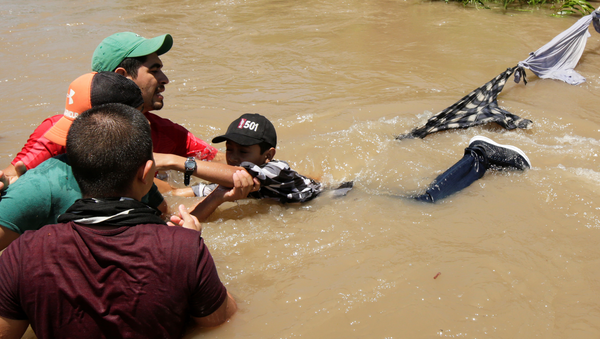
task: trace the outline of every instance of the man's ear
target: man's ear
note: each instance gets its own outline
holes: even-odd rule
[[[140,166],[140,167],[138,171],[138,177],[145,185],[149,181],[153,182],[156,171],[154,166],[154,162],[153,160],[149,160],[144,164],[146,165]]]
[[[266,162],[272,161],[276,153],[276,149],[272,147],[271,148],[263,153],[264,156],[266,156]]]
[[[130,79],[131,79],[131,77],[126,70],[122,67],[118,67],[114,72],[122,75]]]

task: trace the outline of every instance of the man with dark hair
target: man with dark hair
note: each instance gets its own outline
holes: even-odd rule
[[[0,333],[9,338],[20,338],[30,323],[38,338],[59,338],[63,337],[102,338],[132,337],[145,338],[180,338],[190,315],[197,326],[208,327],[220,325],[237,311],[236,303],[220,281],[212,258],[201,236],[199,221],[182,210],[182,227],[168,227],[158,216],[159,212],[138,201],[150,190],[156,170],[152,155],[151,131],[146,119],[135,109],[119,104],[106,104],[87,111],[73,122],[67,138],[67,152],[83,198],[77,201],[59,219],[60,224],[46,226],[36,232],[27,232],[8,247],[0,258]]]
[[[56,223],[58,217],[81,196],[81,192],[74,178],[65,147],[67,134],[73,121],[78,115],[91,108],[106,103],[121,103],[139,109],[143,102],[139,88],[130,80],[116,73],[110,72],[91,73],[80,76],[71,83],[67,92],[64,115],[59,116],[53,127],[31,145],[28,152],[20,155],[20,159],[35,168],[31,169],[20,179],[8,187],[0,201],[0,250],[4,248],[26,230],[36,230],[45,225]],[[167,204],[155,186],[142,201],[164,212],[167,210]],[[57,155],[44,161],[46,152]]]
[[[102,198],[118,196],[117,192],[130,185],[139,167],[153,159],[152,144],[149,125],[141,114],[131,114],[131,118],[120,112],[125,110],[115,105],[105,105],[98,108],[92,108],[85,117],[74,121],[74,128],[69,132],[67,140],[68,158],[83,196]]]
[[[145,103],[143,113],[163,109],[163,98],[162,93],[169,82],[168,78],[162,71],[163,64],[159,56],[169,51],[174,43],[170,34],[162,35],[151,39],[147,39],[131,32],[120,32],[107,37],[97,46],[92,58],[92,71],[106,71],[119,73],[131,79],[140,87]],[[210,148],[204,152],[210,161],[217,150],[206,144]],[[155,149],[161,146],[155,145]]]

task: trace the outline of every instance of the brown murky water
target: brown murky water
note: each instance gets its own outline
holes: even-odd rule
[[[42,118],[62,112],[65,92],[71,80],[88,71],[94,47],[105,37],[118,31],[133,31],[148,37],[171,32],[176,45],[162,58],[171,83],[166,87],[166,108],[159,112],[208,140],[225,130],[228,123],[244,112],[259,112],[271,118],[279,133],[278,158],[330,185],[352,179],[356,188],[342,199],[324,196],[306,205],[281,205],[265,201],[246,201],[225,206],[204,227],[204,235],[218,264],[219,273],[241,308],[227,325],[193,334],[189,338],[596,338],[600,336],[600,206],[599,137],[600,37],[594,30],[577,69],[588,81],[578,87],[529,75],[529,85],[508,83],[498,99],[502,107],[535,123],[531,130],[508,131],[492,126],[440,133],[421,140],[394,141],[393,136],[407,131],[519,61],[574,23],[577,18],[553,18],[545,11],[504,13],[439,2],[323,0],[291,1],[256,0],[190,1],[31,1],[3,0],[0,9],[0,101],[3,110],[0,128],[0,168],[7,165]],[[435,176],[459,159],[470,137],[480,134],[522,148],[535,166],[525,173],[487,173],[484,178],[456,196],[431,206],[396,197],[423,189]]]

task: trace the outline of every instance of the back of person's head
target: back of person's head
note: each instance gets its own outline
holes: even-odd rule
[[[97,47],[93,54],[92,61],[92,70],[97,72],[104,71],[114,72],[119,67],[123,67],[134,80],[137,76],[137,70],[145,61],[146,56],[156,52],[159,56],[169,51],[173,44],[173,39],[170,34],[166,34],[149,39],[147,39],[133,32],[118,32],[104,39]]]
[[[121,196],[128,191],[140,167],[153,158],[151,132],[149,123],[143,114],[137,110],[126,105],[113,103],[95,107],[81,114],[72,124],[67,137],[67,155],[75,178],[78,183],[84,197],[104,198]]]
[[[225,134],[212,139],[212,143],[218,143],[229,140],[243,146],[261,145],[261,153],[263,153],[270,148],[276,148],[277,142],[277,136],[275,128],[271,122],[265,117],[259,114],[253,113],[246,113],[241,116],[230,124]]]
[[[107,103],[121,103],[136,108],[144,104],[144,100],[138,86],[131,80],[119,74],[112,72],[92,72],[83,75],[74,80],[70,85],[67,94],[64,114],[62,118],[58,120],[54,126],[48,130],[44,136],[51,141],[62,146],[66,146],[66,139],[68,131],[74,119],[80,114],[93,107]]]

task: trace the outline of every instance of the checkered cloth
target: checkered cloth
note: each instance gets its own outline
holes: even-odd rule
[[[290,168],[286,161],[273,160],[265,164],[259,166],[249,162],[243,162],[239,165],[244,168],[254,177],[259,179],[262,188],[257,192],[252,192],[247,196],[258,199],[265,198],[271,198],[283,203],[300,202],[305,202],[311,200],[321,193],[323,189],[322,185],[314,180],[301,175]],[[200,184],[192,186],[193,193],[199,197],[204,197],[209,195],[219,185],[215,184]],[[347,182],[342,184],[337,190],[336,195],[341,196],[345,195],[352,187],[352,182]]]
[[[499,107],[497,101],[497,97],[502,90],[507,80],[517,68],[517,66],[508,69],[484,85],[470,93],[454,104],[430,118],[424,126],[415,129],[407,134],[397,136],[396,139],[415,138],[423,138],[429,134],[449,129],[464,128],[488,123],[495,122],[507,129],[524,128],[528,128],[533,124],[531,120],[521,118]]]
[[[260,191],[248,194],[255,198],[271,198],[283,203],[296,202],[304,202],[313,199],[322,192],[323,188],[321,184],[311,179],[301,175],[290,168],[286,161],[273,160],[265,164],[259,166],[249,162],[243,162],[239,165],[244,168],[254,177],[258,178],[261,184]]]

